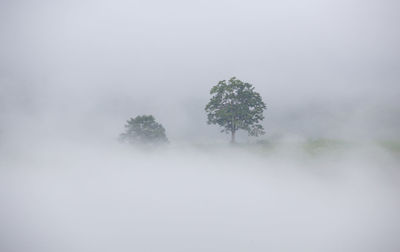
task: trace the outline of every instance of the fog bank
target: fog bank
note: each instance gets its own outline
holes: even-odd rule
[[[171,146],[150,152],[118,144],[108,146],[84,144],[41,144],[41,148],[31,148],[8,154],[1,162],[0,218],[2,223],[0,234],[2,251],[128,251],[136,250],[157,251],[219,251],[223,250],[236,251],[398,251],[400,244],[397,238],[400,226],[398,213],[400,209],[398,157],[376,146],[367,146],[345,149],[329,149],[315,156],[304,152],[292,142],[267,151],[249,146]]]
[[[67,1],[33,0],[1,0],[0,5],[0,252],[14,252],[193,251],[366,252],[400,252],[400,199],[400,131],[400,84],[400,28],[399,2],[392,0],[328,0],[240,1],[232,0],[180,1],[71,0]],[[207,125],[204,107],[210,99],[209,89],[219,81],[233,77],[252,84],[268,106],[263,123],[266,136],[256,139],[239,132],[237,145],[228,145],[229,136],[220,133],[218,127]],[[142,114],[153,115],[165,128],[170,145],[156,148],[137,148],[119,143],[117,139],[128,119]]]

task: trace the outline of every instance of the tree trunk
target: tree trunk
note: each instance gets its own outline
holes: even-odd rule
[[[234,144],[235,142],[235,130],[232,130],[231,133],[231,143]]]
[[[232,122],[231,129],[231,144],[234,144],[235,142],[235,137],[236,127],[234,121],[235,123],[234,119],[234,116],[232,116],[232,119],[231,124]]]

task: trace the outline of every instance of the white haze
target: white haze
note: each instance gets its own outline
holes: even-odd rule
[[[0,5],[0,252],[92,251],[289,251],[400,252],[399,145],[400,113],[398,99],[400,95],[400,18],[398,1],[359,0],[209,1],[103,1],[1,0]],[[238,139],[242,144],[230,147],[228,136],[221,134],[216,126],[207,126],[204,108],[213,84],[233,76],[253,84],[267,104],[264,144],[258,144],[242,132]],[[153,114],[165,127],[171,145],[155,150],[137,150],[117,142],[126,120],[140,114]],[[320,138],[330,138],[335,144],[309,151],[305,145]]]
[[[8,151],[8,157],[2,159],[1,182],[0,238],[2,251],[221,251],[398,251],[400,247],[398,236],[400,229],[399,172],[398,168],[399,160],[382,149],[370,146],[343,151],[337,150],[313,158],[300,150],[294,142],[263,154],[238,147],[220,146],[171,146],[150,152],[132,149],[118,144],[103,145],[46,143],[26,147],[18,152]]]
[[[0,106],[2,124],[6,124],[16,116],[31,116],[35,119],[64,123],[79,121],[94,128],[96,123],[109,125],[114,133],[128,117],[138,114],[153,114],[168,128],[170,137],[179,139],[217,137],[218,131],[205,125],[204,105],[207,101],[209,89],[220,80],[234,76],[255,85],[269,107],[265,126],[269,134],[290,133],[310,136],[398,138],[400,112],[398,108],[400,61],[399,5],[397,1],[326,0],[278,1],[138,1],[89,1],[2,0],[0,4]],[[62,125],[49,125],[48,129]],[[8,126],[1,125],[1,131]]]

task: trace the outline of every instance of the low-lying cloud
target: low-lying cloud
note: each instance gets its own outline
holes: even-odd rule
[[[130,251],[134,250],[157,251],[227,251],[397,251],[400,247],[397,237],[400,225],[398,214],[400,209],[398,180],[400,175],[398,168],[398,156],[376,146],[324,150],[317,155],[308,154],[292,140],[281,143],[272,150],[252,146],[202,146],[173,145],[152,151],[138,150],[117,143],[107,146],[76,144],[44,144],[39,147],[10,154],[2,160],[1,181],[1,246],[3,251]]]

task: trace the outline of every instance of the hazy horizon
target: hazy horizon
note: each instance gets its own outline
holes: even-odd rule
[[[396,28],[400,18],[396,11],[398,5],[396,1],[306,1],[268,2],[254,1],[243,3],[239,1],[168,2],[86,1],[2,1],[0,11],[1,46],[0,50],[1,130],[6,132],[14,127],[13,120],[19,117],[34,125],[46,122],[51,123],[46,128],[62,128],[64,123],[88,125],[93,121],[107,126],[108,134],[118,135],[127,118],[142,114],[153,114],[166,128],[171,138],[184,139],[194,135],[211,138],[219,137],[218,128],[207,127],[204,107],[208,100],[210,88],[219,81],[234,76],[255,86],[268,106],[263,124],[269,134],[292,134],[316,137],[348,137],[399,139],[400,113],[398,106],[400,70],[400,32]]]
[[[399,184],[400,142],[400,28],[399,1],[390,0],[318,0],[250,1],[228,0],[182,1],[72,0],[68,1],[36,0],[1,0],[0,9],[0,252],[172,251],[194,251],[383,252],[400,252]],[[267,106],[262,124],[267,134],[258,138],[248,137],[245,131],[238,133],[238,145],[229,145],[229,138],[216,125],[208,125],[204,108],[210,98],[211,86],[234,76],[254,86]],[[165,128],[170,145],[154,148],[137,148],[117,142],[127,120],[138,115],[153,115]]]

